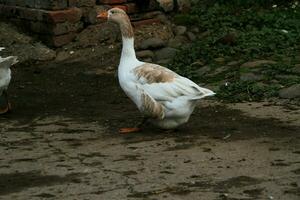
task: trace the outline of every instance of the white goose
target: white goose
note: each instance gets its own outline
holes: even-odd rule
[[[163,129],[173,129],[187,122],[197,103],[197,101],[207,96],[211,96],[215,94],[214,92],[208,89],[200,87],[195,83],[162,66],[154,64],[139,61],[136,57],[134,46],[134,35],[130,20],[125,11],[118,8],[113,8],[105,12],[100,13],[97,17],[116,23],[120,26],[122,37],[123,47],[120,62],[118,68],[118,76],[120,85],[129,98],[134,102],[142,114],[143,114],[155,125]],[[134,128],[126,128],[120,129],[120,133],[126,133],[139,131],[140,129],[136,127]]]
[[[0,114],[4,114],[11,110],[11,106],[8,100],[8,96],[7,91],[11,78],[11,73],[10,66],[15,64],[18,62],[16,56],[12,56],[6,57],[4,58],[0,56]],[[0,47],[0,51],[4,49],[3,47]]]

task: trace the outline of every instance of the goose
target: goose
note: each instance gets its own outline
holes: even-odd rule
[[[118,77],[120,86],[126,94],[135,104],[139,110],[145,117],[145,118],[156,126],[162,129],[175,129],[188,121],[199,100],[205,97],[214,95],[215,93],[208,89],[200,87],[197,84],[185,77],[181,76],[167,68],[156,64],[139,61],[136,57],[134,46],[134,32],[129,18],[125,11],[119,8],[112,8],[112,9],[102,12],[97,15],[97,18],[102,19],[118,24],[120,28],[122,36],[122,49],[121,56],[118,68]],[[137,126],[130,128],[122,128],[118,131],[121,133],[128,133],[141,131],[141,126]]]
[[[10,111],[11,109],[11,104],[9,103],[7,90],[11,79],[11,73],[10,66],[15,64],[18,62],[16,56],[12,56],[6,57],[4,58],[0,56],[0,114],[4,114]],[[0,51],[1,51],[5,48],[1,47],[0,46]]]

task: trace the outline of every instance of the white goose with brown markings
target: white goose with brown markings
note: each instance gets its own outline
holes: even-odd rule
[[[214,92],[208,89],[200,87],[195,83],[188,79],[177,74],[169,69],[156,64],[141,62],[136,57],[134,46],[134,35],[130,20],[126,12],[118,8],[114,8],[99,14],[97,18],[107,19],[112,22],[117,23],[120,27],[122,35],[122,42],[123,44],[121,57],[118,69],[118,76],[120,85],[129,98],[133,101],[141,112],[143,114],[155,125],[163,129],[173,129],[187,122],[197,103],[197,101],[207,96],[211,96],[215,94]],[[127,133],[141,130],[136,127],[134,128],[126,128],[120,129],[120,133]]]
[[[8,95],[7,91],[11,78],[11,72],[10,67],[18,62],[16,56],[12,56],[6,57],[4,58],[0,56],[0,114],[4,114],[10,111],[11,110],[11,106],[8,99]],[[0,51],[1,51],[5,48],[1,47],[0,46]]]

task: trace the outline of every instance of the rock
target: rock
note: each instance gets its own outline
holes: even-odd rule
[[[258,67],[262,65],[269,64],[276,64],[277,62],[270,60],[259,60],[255,61],[250,61],[245,63],[240,66],[243,68],[249,68]]]
[[[181,35],[177,36],[169,40],[168,45],[170,47],[175,48],[179,48],[188,42],[187,38],[184,36]]]
[[[161,59],[163,60],[158,60],[156,63],[160,65],[165,65],[171,62],[173,60],[171,59]]]
[[[287,88],[282,88],[284,89],[279,90],[279,97],[287,99],[290,99],[300,97],[300,84],[296,84],[294,85],[293,85]]]
[[[166,12],[172,11],[174,8],[174,1],[172,0],[156,0],[159,4],[162,9]]]
[[[208,73],[211,69],[209,66],[204,66],[200,68],[201,69],[196,70],[196,74],[199,76],[202,76]]]
[[[240,61],[232,61],[228,63],[227,62],[227,66],[235,66],[240,64],[242,62]]]
[[[194,62],[190,65],[193,67],[199,67],[197,68],[204,66],[204,63],[201,61],[197,61],[195,62]]]
[[[139,58],[153,58],[154,57],[154,53],[150,50],[144,50],[136,52],[136,56]]]
[[[176,26],[174,31],[175,33],[175,35],[184,35],[186,33],[187,29],[185,26]]]
[[[191,5],[191,4],[190,0],[177,0],[178,10],[182,12],[186,12],[190,11]]]
[[[292,72],[299,74],[300,74],[300,64],[296,64],[292,69]]]
[[[222,37],[217,40],[217,43],[221,43],[225,45],[234,45],[236,43],[236,39],[237,37],[235,33],[230,33],[226,34],[226,35]]]
[[[216,61],[214,62],[217,62],[219,64],[224,64],[225,63],[225,59],[221,57],[213,59]]]
[[[263,79],[263,76],[262,75],[258,75],[253,73],[244,73],[246,74],[242,74],[240,77],[240,80],[243,81],[259,81]]]
[[[156,59],[157,60],[172,59],[176,54],[178,51],[177,49],[169,47],[165,47],[165,48],[155,51],[155,55]]]
[[[196,38],[195,34],[191,32],[187,32],[187,35],[190,41],[195,41],[196,39]]]
[[[56,57],[56,61],[62,61],[66,60],[70,58],[70,56],[69,52],[65,51],[62,51],[58,52]]]
[[[149,57],[147,58],[142,58],[142,61],[145,62],[152,63],[153,59]]]
[[[211,34],[211,32],[209,31],[204,31],[206,32],[202,32],[198,37],[200,39],[201,39],[205,38]]]
[[[198,27],[194,27],[190,30],[194,33],[199,33],[200,31]]]
[[[151,38],[147,39],[143,41],[142,42],[138,48],[139,49],[155,49],[163,47],[165,47],[166,44],[162,39],[158,38]]]
[[[34,46],[34,53],[36,60],[41,61],[47,61],[55,59],[56,55],[56,52],[54,50],[50,49],[44,45],[40,43],[36,43]]]

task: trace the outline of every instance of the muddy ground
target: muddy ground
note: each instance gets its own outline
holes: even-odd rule
[[[118,128],[132,126],[141,119],[139,112],[123,93],[118,85],[115,70],[118,60],[118,49],[108,49],[107,52],[88,60],[73,60],[35,65],[18,65],[13,68],[14,76],[9,90],[14,111],[8,115],[0,117],[0,199],[26,200],[45,199],[101,199],[105,200],[136,199],[164,199],[168,200],[185,199],[221,200],[226,199],[270,199],[295,200],[300,198],[300,118],[299,109],[294,107],[279,107],[267,102],[252,104],[222,104],[213,99],[201,103],[187,124],[174,133],[165,133],[149,125],[145,127],[143,132],[125,135],[118,134]]]

